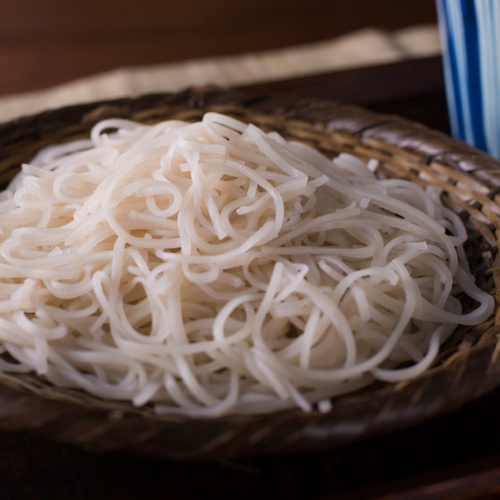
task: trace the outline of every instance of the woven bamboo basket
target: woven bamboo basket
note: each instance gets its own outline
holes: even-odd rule
[[[442,346],[439,357],[431,369],[413,380],[397,384],[376,383],[360,391],[334,399],[332,412],[325,414],[316,411],[306,414],[299,410],[289,410],[261,416],[229,416],[206,420],[175,416],[156,416],[151,406],[136,408],[127,403],[106,401],[77,390],[56,387],[33,374],[0,373],[0,428],[25,432],[79,445],[90,451],[104,452],[120,450],[146,456],[179,459],[220,459],[329,450],[348,443],[421,424],[433,417],[451,412],[473,399],[492,390],[500,383],[498,335],[500,319],[496,313],[480,326],[458,328],[452,337]],[[302,141],[333,157],[341,152],[351,153],[366,161],[374,157],[380,161],[380,169],[386,176],[407,178],[422,186],[431,184],[443,187],[443,201],[462,217],[470,235],[466,249],[476,283],[497,298],[499,280],[497,232],[500,228],[500,163],[484,153],[423,126],[397,117],[380,115],[354,107],[313,100],[298,101],[284,95],[250,94],[205,88],[174,94],[162,94],[68,107],[17,120],[0,126],[0,180],[4,185],[42,146],[83,138],[96,122],[104,118],[119,117],[150,123],[166,119],[199,120],[206,110],[222,112],[265,129],[277,129],[285,138]]]

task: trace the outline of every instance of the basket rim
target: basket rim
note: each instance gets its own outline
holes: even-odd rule
[[[374,392],[363,390],[335,398],[333,412],[305,414],[298,410],[287,410],[271,415],[230,415],[210,420],[154,415],[152,411],[136,409],[129,403],[101,401],[78,390],[61,391],[31,374],[19,375],[0,373],[0,428],[32,432],[100,451],[119,449],[148,455],[187,459],[231,457],[324,450],[377,435],[416,425],[438,415],[448,413],[500,384],[499,340],[500,322],[493,316],[489,321],[470,331],[467,337],[444,362],[415,379],[391,386],[386,385]],[[360,108],[314,99],[300,99],[284,94],[229,91],[206,86],[172,94],[151,94],[135,98],[108,100],[51,110],[0,125],[0,178],[4,181],[20,157],[11,155],[14,151],[29,156],[34,148],[65,131],[64,140],[83,133],[99,120],[113,116],[147,120],[170,114],[195,116],[207,109],[230,112],[285,130],[301,140],[312,142],[332,151],[331,140],[359,156],[375,154],[383,161],[392,162],[403,169],[398,172],[424,184],[431,178],[448,186],[449,202],[458,210],[465,210],[485,249],[491,253],[487,264],[493,272],[495,295],[499,275],[497,270],[498,250],[496,231],[500,229],[500,162],[473,147],[403,118],[375,113]],[[195,425],[198,443],[184,450],[179,436],[189,437],[189,426]],[[27,409],[38,418],[30,421],[26,416]],[[446,392],[447,396],[439,400],[436,395]],[[204,435],[199,426],[210,428]],[[227,426],[221,434],[219,426]]]

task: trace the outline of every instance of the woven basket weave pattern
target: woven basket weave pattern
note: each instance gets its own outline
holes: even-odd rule
[[[186,459],[206,459],[327,450],[347,443],[422,423],[434,416],[452,411],[472,399],[491,390],[500,382],[497,345],[499,318],[494,317],[473,328],[460,327],[444,346],[434,367],[416,379],[398,384],[377,384],[334,400],[332,412],[304,414],[299,409],[261,416],[231,416],[208,420],[193,420],[187,417],[155,416],[151,407],[135,408],[127,403],[103,401],[78,390],[57,388],[34,375],[0,374],[0,428],[33,432],[98,451],[122,450],[152,456]],[[331,157],[347,151],[366,161],[374,157],[380,161],[379,171],[391,177],[404,177],[424,186],[430,184],[442,187],[444,202],[462,217],[470,234],[467,252],[478,285],[496,296],[498,287],[498,257],[497,232],[500,228],[500,163],[483,153],[439,133],[400,118],[375,114],[358,108],[311,100],[297,101],[284,95],[248,94],[208,89],[194,89],[178,94],[164,94],[63,108],[0,126],[0,182],[5,183],[44,145],[73,140],[87,136],[93,124],[105,118],[120,117],[151,123],[166,119],[199,120],[207,109],[228,114],[268,130],[277,130],[286,138],[305,142]]]

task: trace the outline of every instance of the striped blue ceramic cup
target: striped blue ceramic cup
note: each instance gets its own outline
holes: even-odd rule
[[[443,59],[450,123],[453,135],[468,142],[473,145],[488,152],[495,157],[500,158],[500,0],[436,0],[443,52]]]

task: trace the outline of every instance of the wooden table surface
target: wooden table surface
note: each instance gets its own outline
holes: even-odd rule
[[[22,434],[0,432],[0,500],[116,499],[125,500],[166,498],[170,500],[212,496],[221,499],[347,499],[373,499],[382,500],[500,498],[500,389],[447,416],[438,418],[418,428],[352,445],[329,453],[281,457],[265,457],[234,463],[187,463],[146,459],[120,454],[97,456],[73,447]],[[138,3],[110,0],[43,0],[19,0],[4,7],[0,22],[0,94],[37,89],[122,65],[151,64],[190,58],[272,48],[328,38],[371,24],[391,29],[435,20],[434,0],[404,1],[399,0],[334,2],[330,0],[257,0],[237,2],[222,0],[213,5],[196,0],[173,3],[149,0]],[[294,93],[299,97],[318,97],[361,105],[379,112],[399,114],[447,132],[448,126],[440,57],[252,86],[248,90],[272,90]]]
[[[434,0],[276,0],[184,0],[175,2],[163,0],[17,0],[13,2],[2,2],[0,21],[0,95],[38,89],[123,66],[150,65],[203,57],[236,54],[277,48],[329,39],[359,29],[373,26],[385,29],[395,29],[437,21]]]

